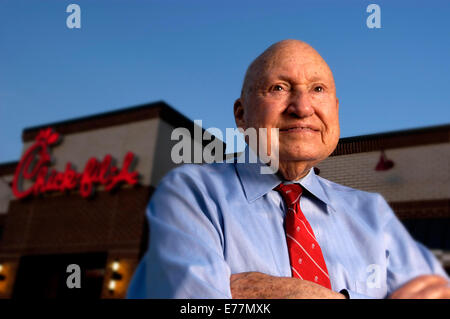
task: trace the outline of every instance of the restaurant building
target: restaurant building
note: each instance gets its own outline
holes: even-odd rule
[[[177,165],[172,159],[171,153],[178,140],[172,140],[173,129],[181,127],[185,138],[191,140],[192,154],[199,146],[201,150],[212,141],[195,139],[196,132],[211,138],[210,134],[165,103],[157,102],[106,113],[24,129],[22,136],[23,149],[20,161],[0,164],[0,298],[42,297],[47,298],[123,298],[134,270],[146,249],[149,229],[145,219],[145,207],[159,181],[171,169]],[[348,138],[342,138],[333,155],[318,166],[321,176],[342,184],[364,190],[381,193],[416,238],[431,248],[449,271],[450,233],[450,176],[448,160],[450,155],[450,125]],[[77,266],[80,271],[82,288],[67,288],[75,283],[73,275],[77,273]],[[215,159],[223,159],[223,152],[216,152]]]
[[[175,165],[171,159],[171,149],[181,138],[172,141],[171,136],[175,128],[184,128],[184,138],[192,140],[192,149],[198,146],[193,138],[196,132],[211,136],[184,116],[163,102],[149,104],[82,118],[25,129],[22,134],[23,150],[20,161],[0,165],[0,296],[4,298],[43,297],[67,297],[118,298],[123,297],[133,272],[147,244],[148,230],[144,215],[146,205],[160,179]],[[81,289],[67,289],[67,279],[74,271],[68,271],[67,266],[77,264],[81,270]]]

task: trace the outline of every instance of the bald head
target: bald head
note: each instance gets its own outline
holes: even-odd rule
[[[247,96],[259,86],[261,79],[263,79],[266,73],[269,72],[272,67],[281,60],[291,60],[295,56],[301,56],[301,58],[311,60],[315,63],[322,65],[332,78],[332,73],[327,64],[314,48],[313,48],[308,44],[300,40],[288,39],[277,42],[268,48],[251,63],[246,72],[241,92],[241,99],[246,100]]]

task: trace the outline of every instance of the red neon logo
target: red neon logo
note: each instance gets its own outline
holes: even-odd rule
[[[122,169],[117,168],[113,163],[113,159],[111,155],[107,154],[101,162],[95,158],[90,158],[86,164],[82,173],[78,173],[70,162],[67,163],[64,172],[59,172],[54,169],[50,170],[51,161],[50,147],[56,145],[61,139],[59,134],[49,128],[40,131],[35,140],[35,143],[29,147],[22,157],[17,167],[13,181],[12,186],[13,193],[16,198],[23,198],[32,195],[37,195],[45,193],[58,191],[61,192],[72,190],[79,189],[81,196],[86,198],[93,195],[96,185],[103,185],[108,192],[120,184],[125,183],[131,185],[135,185],[138,180],[138,173],[130,171],[135,164],[136,158],[132,152],[128,152],[124,158]],[[28,189],[24,189],[24,182],[28,180],[34,182]]]

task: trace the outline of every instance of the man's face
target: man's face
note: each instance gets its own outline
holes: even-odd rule
[[[310,47],[295,44],[284,47],[272,54],[269,58],[256,72],[253,81],[253,89],[240,101],[243,109],[242,116],[236,116],[237,125],[245,129],[250,127],[257,128],[279,128],[279,161],[307,161],[314,165],[329,156],[336,147],[339,137],[338,102],[336,97],[333,76],[323,59]]]

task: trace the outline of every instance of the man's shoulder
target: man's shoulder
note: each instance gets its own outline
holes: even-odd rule
[[[235,168],[233,163],[228,163],[225,162],[221,163],[189,164],[183,164],[174,168],[167,173],[161,181],[161,184],[169,182],[170,183],[192,183],[196,184],[213,183],[219,183],[231,177],[235,172]]]
[[[203,215],[217,214],[216,206],[225,203],[225,199],[230,190],[234,192],[240,192],[241,189],[234,165],[229,163],[212,163],[210,164],[183,164],[171,170],[160,182],[150,200],[150,206],[162,205],[163,209],[158,210],[153,208],[155,214],[166,213],[169,208],[169,206],[173,208],[184,206],[195,207],[199,208],[192,210]]]
[[[333,209],[344,211],[350,216],[364,222],[368,227],[373,228],[382,227],[390,220],[396,216],[385,199],[380,193],[361,190],[334,182],[321,177],[318,178],[328,196]]]
[[[191,175],[195,176],[208,175],[221,175],[225,173],[230,171],[231,169],[234,170],[234,164],[225,162],[219,163],[214,162],[214,163],[190,164],[183,164],[176,167],[169,171],[168,175],[172,174],[173,175]]]
[[[364,205],[370,202],[377,204],[387,204],[385,198],[380,193],[376,192],[362,190],[335,182],[332,181],[319,176],[317,176],[321,184],[324,188],[328,195],[332,197],[336,197],[342,200],[350,201],[355,204],[359,202]]]
[[[333,191],[342,192],[346,193],[359,192],[367,194],[373,194],[373,193],[361,190],[348,186],[332,181],[321,176],[316,175],[321,184],[325,187]]]

